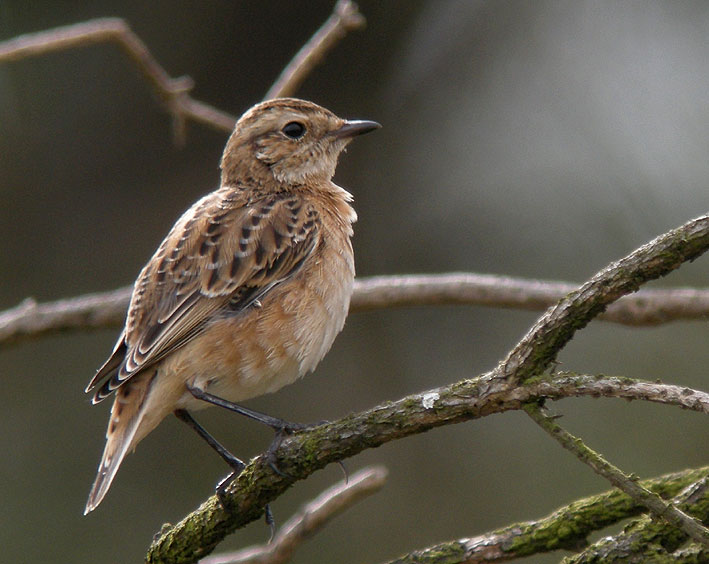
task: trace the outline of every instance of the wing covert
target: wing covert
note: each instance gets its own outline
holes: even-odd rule
[[[181,217],[141,273],[135,284],[124,331],[111,357],[92,380],[87,390],[103,385],[95,391],[94,402],[100,401],[136,373],[153,364],[197,335],[214,315],[228,309],[232,316],[260,299],[273,287],[297,272],[319,242],[321,221],[317,210],[293,193],[273,193],[250,199],[234,188],[222,188],[199,201]],[[123,360],[115,357],[125,352]]]

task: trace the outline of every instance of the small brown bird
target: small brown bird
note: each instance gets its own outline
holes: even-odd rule
[[[96,404],[115,392],[102,459],[84,513],[92,511],[102,501],[125,455],[171,412],[190,425],[238,472],[244,465],[211,437],[187,412],[214,404],[241,412],[281,429],[285,422],[257,414],[232,403],[273,392],[315,369],[344,325],[353,288],[354,260],[350,239],[357,216],[350,204],[353,196],[331,181],[340,153],[353,137],[381,127],[374,121],[345,121],[324,108],[307,101],[285,98],[257,104],[241,117],[227,143],[221,162],[221,187],[198,201],[179,219],[140,274],[135,284],[124,328],[111,355],[87,386]]]

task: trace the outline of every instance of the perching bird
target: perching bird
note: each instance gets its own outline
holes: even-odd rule
[[[207,440],[237,471],[240,463],[198,425],[186,410],[241,401],[277,390],[313,370],[330,348],[347,315],[355,272],[351,236],[356,216],[349,193],[332,182],[339,154],[353,137],[381,127],[374,121],[345,121],[324,108],[307,101],[287,98],[271,100],[254,106],[239,119],[221,158],[221,187],[198,201],[179,219],[136,280],[124,328],[111,355],[87,386],[96,404],[115,392],[102,460],[85,509],[88,514],[102,501],[125,455],[173,411]]]

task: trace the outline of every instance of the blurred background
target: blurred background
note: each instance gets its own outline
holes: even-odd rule
[[[707,211],[709,177],[709,42],[709,5],[705,2],[602,2],[430,0],[361,0],[367,28],[349,35],[309,77],[298,94],[347,117],[379,120],[385,128],[354,143],[338,168],[336,181],[354,193],[359,220],[354,241],[359,275],[467,271],[581,282],[655,236]],[[190,122],[185,147],[174,146],[170,120],[130,62],[115,45],[99,44],[0,65],[0,311],[29,296],[45,301],[129,285],[180,213],[219,182],[218,163],[227,135]],[[5,562],[138,562],[163,522],[176,522],[208,496],[227,469],[199,438],[173,418],[167,420],[127,458],[103,504],[86,518],[81,513],[103,446],[108,404],[93,408],[82,389],[112,348],[119,329],[55,336],[0,350],[0,542]],[[607,489],[606,484],[517,412],[432,431],[366,452],[346,462],[350,471],[375,462],[391,470],[386,489],[339,518],[298,552],[293,562],[378,562],[440,541],[479,534],[516,521],[538,518],[577,498]],[[99,1],[66,2],[3,0],[0,4],[0,39],[102,16],[123,16],[171,76],[191,75],[195,82],[194,97],[237,115],[260,100],[287,62],[328,16],[335,1]],[[355,314],[316,373],[274,395],[248,402],[250,406],[293,421],[331,419],[491,369],[527,330],[539,314],[468,307],[423,307]],[[643,477],[707,463],[707,422],[701,415],[656,405],[585,399],[554,404],[567,427],[620,466]],[[703,321],[649,329],[630,329],[594,321],[561,354],[562,369],[654,379],[706,389],[709,331]],[[208,409],[198,419],[240,457],[254,456],[270,442],[271,431],[231,414]],[[282,524],[299,505],[342,477],[335,465],[298,484],[272,506]],[[653,286],[707,285],[709,259],[704,257]],[[231,536],[222,550],[267,541],[269,529],[259,521]],[[532,557],[525,562],[557,562],[558,555]]]

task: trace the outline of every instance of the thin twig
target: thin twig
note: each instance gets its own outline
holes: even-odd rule
[[[408,306],[439,305],[470,305],[534,311],[543,311],[579,286],[571,283],[522,279],[502,276],[468,273],[449,273],[451,274],[381,276],[356,279],[350,312],[357,312]],[[0,347],[58,332],[77,331],[100,328],[119,328],[124,321],[132,287],[125,287],[103,293],[97,293],[50,302],[38,303],[30,297],[15,307],[0,313]],[[709,289],[676,288],[645,290],[624,297],[599,316],[601,320],[632,326],[654,326],[679,320],[696,320],[709,318]]]
[[[199,564],[283,564],[289,561],[297,548],[306,540],[319,531],[332,519],[365,498],[377,492],[384,486],[388,472],[384,467],[370,467],[358,471],[347,480],[339,483],[323,492],[316,498],[303,507],[299,512],[290,518],[276,534],[272,542],[268,544],[244,549],[233,552],[211,556],[201,560]]]
[[[184,144],[186,133],[186,123],[188,119],[207,125],[219,131],[231,132],[236,122],[235,117],[210,105],[192,98],[189,93],[194,86],[192,79],[187,76],[172,78],[157,61],[143,42],[130,28],[124,20],[119,18],[100,18],[80,23],[23,35],[0,43],[0,62],[11,62],[56,51],[113,41],[127,54],[156,93],[159,99],[172,116],[175,138],[178,144]],[[348,0],[339,0],[335,6],[332,14],[325,23],[291,61],[267,95],[266,99],[291,95],[319,62],[349,31],[365,26],[365,20],[354,3]]]
[[[80,23],[29,34],[22,35],[7,41],[0,43],[0,62],[8,62],[61,50],[95,44],[100,42],[113,41],[128,55],[157,94],[160,100],[173,117],[175,135],[178,143],[184,142],[186,120],[191,119],[212,127],[217,130],[231,132],[237,119],[231,115],[190,97],[188,92],[195,86],[189,77],[171,78],[150,52],[147,47],[122,18],[102,18]]]
[[[513,524],[498,530],[474,537],[457,539],[414,551],[389,562],[387,564],[440,564],[442,555],[446,555],[445,564],[482,564],[494,562],[505,562],[533,555],[559,550],[577,551],[587,546],[587,537],[593,533],[615,524],[625,519],[639,515],[645,508],[623,492],[615,489],[576,501],[539,520]],[[709,476],[709,466],[665,475],[660,477],[641,481],[642,486],[666,499],[678,495],[682,489]]]
[[[579,439],[569,433],[555,422],[554,418],[545,415],[538,405],[530,403],[524,407],[525,412],[543,429],[566,449],[573,453],[578,459],[588,465],[597,473],[645,507],[655,516],[663,519],[683,531],[691,538],[709,547],[709,531],[701,523],[641,485],[636,478],[625,474],[619,469],[608,462],[600,455],[589,448]]]
[[[322,26],[298,52],[292,60],[282,72],[267,93],[264,99],[268,99],[291,96],[299,87],[308,74],[322,61],[325,56],[348,32],[363,28],[366,23],[364,16],[359,12],[356,4],[350,0],[338,0],[331,15]]]

